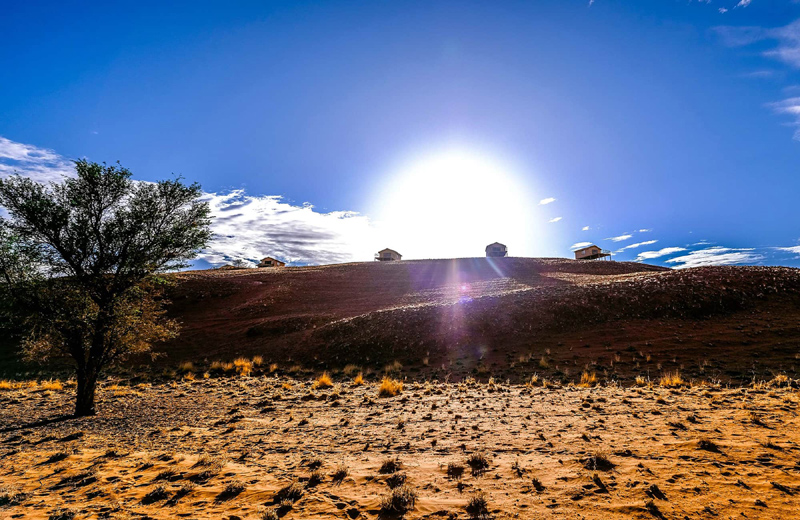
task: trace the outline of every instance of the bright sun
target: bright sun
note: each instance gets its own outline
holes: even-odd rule
[[[483,255],[485,245],[497,241],[507,244],[511,256],[522,256],[528,251],[537,231],[532,224],[531,205],[526,186],[511,173],[511,168],[487,157],[462,151],[450,151],[418,160],[399,169],[397,174],[387,183],[374,211],[381,248],[388,247],[399,250],[406,258],[472,257]]]

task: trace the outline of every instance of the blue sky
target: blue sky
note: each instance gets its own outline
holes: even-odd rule
[[[69,158],[123,163],[142,181],[178,174],[201,183],[215,211],[217,237],[199,265],[271,255],[299,264],[365,260],[382,247],[395,247],[409,258],[479,256],[488,241],[505,240],[513,256],[569,256],[573,245],[589,241],[618,252],[614,258],[681,267],[719,263],[800,265],[800,220],[796,213],[800,175],[800,3],[789,0],[640,1],[582,0],[463,2],[163,2],[107,3],[19,2],[5,5],[0,21],[0,176],[13,171],[46,179],[69,170]]]

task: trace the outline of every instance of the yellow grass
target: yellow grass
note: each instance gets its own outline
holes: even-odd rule
[[[192,362],[190,361],[185,361],[187,362],[182,362],[179,366],[179,371],[183,373],[194,372],[195,368]]]
[[[647,382],[647,380],[642,376],[638,376],[635,378],[635,382],[636,386],[640,386],[641,387],[646,386]]]
[[[269,365],[269,371],[270,373],[274,373],[278,369],[278,365],[277,363],[273,363]]]
[[[360,367],[354,364],[349,364],[344,367],[343,372],[346,376],[351,377],[355,374],[359,373],[361,371]]]
[[[228,363],[220,361],[213,361],[210,367],[210,371],[223,372],[229,372],[235,369],[234,363]]]
[[[395,360],[390,364],[385,365],[384,368],[384,372],[388,374],[393,373],[397,373],[401,371],[403,367],[403,366],[399,361]]]
[[[360,386],[364,384],[364,382],[363,373],[359,372],[354,378],[352,382],[352,386]]]
[[[545,369],[549,368],[550,365],[546,358],[543,355],[540,359],[538,364],[540,368]]]
[[[237,374],[244,376],[248,376],[252,371],[253,367],[253,363],[249,360],[241,357],[234,360],[233,364],[236,370]]]
[[[11,382],[7,380],[1,380],[0,383],[0,391],[4,391],[13,390],[16,386]]]
[[[685,382],[682,378],[680,372],[677,371],[673,372],[667,372],[661,377],[658,384],[662,387],[670,388],[683,386]]]
[[[397,395],[401,393],[403,389],[403,384],[402,382],[389,377],[384,377],[379,387],[378,392],[379,397],[392,397]]]
[[[291,390],[292,388],[292,384],[289,382],[287,381],[282,384],[282,389],[285,390]]]
[[[329,388],[333,386],[333,382],[327,372],[325,372],[314,382],[313,387],[316,388]]]
[[[579,386],[584,387],[589,387],[593,386],[597,384],[597,377],[595,372],[589,373],[586,371],[584,371],[581,376]]]
[[[252,364],[257,367],[262,365],[263,363],[263,357],[259,355],[252,357]]]
[[[63,385],[60,380],[55,379],[57,380],[42,381],[41,385],[41,389],[46,390],[63,390]]]

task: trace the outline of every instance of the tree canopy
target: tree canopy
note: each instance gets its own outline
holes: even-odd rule
[[[153,183],[133,181],[130,171],[118,165],[107,165],[80,160],[75,163],[76,176],[47,186],[17,175],[0,181],[0,205],[8,211],[9,218],[0,218],[0,276],[4,282],[0,288],[14,304],[14,309],[24,321],[27,336],[23,349],[29,358],[42,359],[54,354],[66,354],[75,362],[78,384],[76,415],[94,414],[94,390],[97,377],[103,368],[131,354],[147,351],[153,342],[165,339],[176,333],[176,324],[164,317],[163,282],[156,274],[186,266],[210,240],[210,208],[201,200],[202,192],[198,184],[184,184],[180,178]]]

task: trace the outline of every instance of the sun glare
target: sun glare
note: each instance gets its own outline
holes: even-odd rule
[[[495,241],[507,244],[511,255],[521,256],[528,251],[537,231],[534,227],[527,187],[513,174],[511,168],[494,159],[462,151],[452,151],[420,159],[399,169],[386,185],[373,214],[377,215],[380,247],[392,247],[404,254],[406,258],[426,258],[482,256],[486,245]]]

